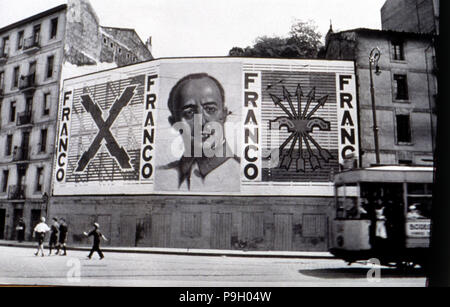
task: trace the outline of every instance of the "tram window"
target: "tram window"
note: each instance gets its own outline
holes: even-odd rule
[[[430,219],[431,217],[431,210],[432,198],[428,197],[408,197],[407,219]]]
[[[408,187],[407,185],[408,190],[408,194],[419,195],[431,195],[432,193],[432,184],[416,183],[408,183]]]

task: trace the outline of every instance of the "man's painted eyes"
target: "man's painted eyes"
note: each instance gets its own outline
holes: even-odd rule
[[[187,119],[191,119],[195,116],[194,115],[199,113],[197,109],[198,108],[192,107],[184,110],[183,111],[182,116]],[[211,104],[207,104],[202,107],[203,110],[206,114],[211,115],[217,113],[218,109],[216,105]]]
[[[217,112],[217,107],[213,105],[206,105],[208,106],[204,106],[203,109],[207,112],[205,113],[212,114],[213,114]]]
[[[183,117],[188,119],[192,119],[194,117],[195,113],[193,109],[187,109],[183,111]]]

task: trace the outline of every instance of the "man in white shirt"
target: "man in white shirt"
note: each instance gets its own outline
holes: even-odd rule
[[[43,244],[45,237],[46,232],[50,231],[50,230],[49,226],[45,223],[45,217],[41,217],[41,221],[39,224],[38,223],[34,229],[33,236],[34,238],[37,234],[38,242],[38,249],[35,254],[37,257],[39,253],[40,250],[42,254],[42,257],[44,257],[44,253]]]

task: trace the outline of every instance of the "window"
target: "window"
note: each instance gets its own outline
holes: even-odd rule
[[[50,111],[50,100],[51,96],[50,93],[46,93],[44,94],[43,107],[43,115],[49,115]]]
[[[19,83],[20,66],[18,66],[14,68],[13,73],[13,88],[17,88]]]
[[[10,134],[8,136],[7,134],[6,145],[6,149],[5,154],[6,156],[10,156],[12,153],[12,148],[13,136],[14,135]]]
[[[47,78],[51,78],[53,75],[54,58],[54,56],[49,56],[47,59],[47,72],[46,76]]]
[[[2,41],[2,45],[0,51],[0,56],[6,56],[8,55],[9,47],[9,37],[7,36],[8,37],[4,37]]]
[[[9,174],[9,170],[3,170],[2,183],[2,188],[1,192],[6,192],[7,190]]]
[[[34,45],[35,45],[39,44],[40,40],[40,35],[41,25],[39,24],[40,25],[35,25],[33,28],[33,39]]]
[[[9,116],[10,122],[14,122],[16,118],[16,101],[11,101],[10,104],[10,112]]]
[[[408,98],[408,90],[407,77],[406,75],[394,74],[395,99],[398,100],[407,100]]]
[[[113,43],[110,43],[110,47],[113,48],[114,47]]]
[[[36,192],[40,192],[42,191],[43,173],[43,167],[38,167],[36,173]]]
[[[55,18],[51,20],[51,26],[50,35],[50,39],[56,38],[57,34],[58,22],[58,18]]]
[[[410,117],[409,115],[408,115],[396,115],[397,129],[397,143],[410,143],[411,141]]]
[[[2,71],[0,71],[0,90],[3,89],[4,85],[4,72]]]
[[[103,42],[106,46],[107,42],[107,41],[106,37],[103,37]]]
[[[33,96],[29,95],[31,96],[26,96],[25,101],[26,102],[25,105],[25,113],[30,114],[31,114],[33,106]]]
[[[24,31],[20,31],[21,32],[18,32],[17,49],[18,50],[22,49],[24,41]]]
[[[47,129],[42,129],[41,132],[41,137],[40,148],[40,152],[44,152],[46,151],[47,137]]]
[[[401,41],[392,41],[392,59],[394,60],[403,61],[405,60],[404,53],[404,43]]]

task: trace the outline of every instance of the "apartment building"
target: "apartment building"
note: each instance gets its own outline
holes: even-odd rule
[[[434,36],[430,34],[384,30],[377,30],[360,28],[335,33],[330,29],[326,39],[326,58],[336,60],[354,60],[356,69],[358,101],[359,102],[360,146],[359,164],[364,167],[377,163],[376,155],[378,150],[380,164],[401,165],[432,165],[436,131],[436,115],[435,108],[437,92],[437,82],[434,44],[433,43]],[[372,63],[372,72],[369,61],[370,56],[376,54],[375,59]],[[374,100],[371,96],[371,75],[374,94]],[[373,108],[375,108],[376,116],[374,124]]]
[[[114,31],[107,27],[102,27],[94,10],[88,0],[70,0],[65,4],[55,7],[0,29],[0,239],[16,239],[16,226],[21,218],[26,223],[25,239],[29,239],[32,233],[32,229],[42,215],[46,216],[50,189],[50,181],[54,155],[59,93],[64,78],[111,67],[117,67],[152,59],[151,53],[133,29],[118,29]]]

